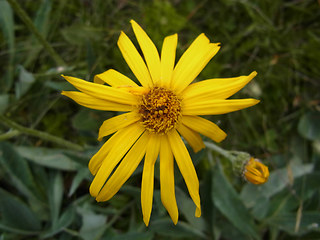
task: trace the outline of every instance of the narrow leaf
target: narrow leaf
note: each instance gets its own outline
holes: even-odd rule
[[[248,235],[258,239],[258,233],[252,217],[249,213],[244,204],[235,190],[230,183],[226,178],[223,172],[222,167],[220,165],[214,169],[212,181],[212,189],[211,194],[214,204],[220,211],[238,230]]]

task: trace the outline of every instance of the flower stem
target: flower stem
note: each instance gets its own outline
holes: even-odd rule
[[[21,125],[20,125],[6,117],[2,115],[0,115],[0,122],[4,123],[5,125],[14,129],[15,129],[14,134],[7,136],[4,134],[0,136],[11,137],[18,135],[17,132],[23,133],[29,135],[37,137],[43,140],[52,142],[65,147],[71,149],[78,151],[82,151],[83,147],[79,145],[63,139],[56,136],[54,136],[45,132],[25,127]],[[6,134],[8,135],[10,132]]]
[[[17,130],[11,130],[7,132],[0,135],[0,141],[2,141],[8,139],[9,139],[15,136],[20,135],[20,132]]]
[[[27,14],[22,8],[16,0],[7,0],[10,4],[17,14],[25,24],[28,28],[35,36],[38,40],[43,46],[52,58],[53,58],[57,65],[61,66],[65,66],[66,65],[64,61],[56,52],[41,34],[36,28],[33,23],[29,16]]]
[[[234,159],[234,155],[229,151],[225,150],[222,148],[211,142],[207,142],[205,141],[204,143],[206,147],[207,147],[211,150],[212,150],[229,159],[232,161]]]

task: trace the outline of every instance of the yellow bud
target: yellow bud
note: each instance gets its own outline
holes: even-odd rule
[[[249,161],[245,165],[243,174],[246,180],[254,184],[263,184],[266,182],[267,182],[269,175],[269,171],[267,166],[266,166],[257,159],[251,157]]]

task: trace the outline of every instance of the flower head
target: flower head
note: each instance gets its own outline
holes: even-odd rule
[[[269,175],[269,171],[267,166],[266,166],[257,159],[251,157],[249,161],[245,165],[243,174],[245,178],[245,179],[254,184],[262,184],[266,182],[267,182]]]
[[[216,115],[235,111],[255,105],[260,101],[253,99],[227,99],[246,85],[257,73],[253,71],[250,75],[223,79],[210,79],[195,83],[191,83],[198,75],[220,48],[219,44],[211,43],[204,34],[200,34],[186,51],[175,66],[175,60],[177,41],[177,34],[165,37],[160,55],[152,41],[140,26],[132,20],[132,26],[144,57],[144,60],[125,33],[121,32],[118,42],[119,48],[125,60],[140,84],[112,69],[95,76],[93,83],[69,76],[63,76],[66,80],[76,87],[79,91],[63,91],[62,94],[71,98],[79,104],[89,108],[100,110],[127,112],[107,120],[100,127],[98,139],[113,134],[92,158],[89,163],[89,169],[95,177],[90,187],[90,193],[98,201],[106,201],[114,196],[135,170],[144,157],[141,191],[141,202],[144,222],[148,226],[152,207],[154,179],[154,166],[156,159],[160,157],[160,176],[161,200],[175,224],[178,220],[178,210],[175,196],[174,177],[174,158],[184,179],[191,197],[196,206],[195,216],[199,217],[201,213],[198,178],[190,156],[181,136],[186,140],[195,152],[205,147],[200,134],[219,142],[226,138],[226,133],[215,124],[197,115]]]

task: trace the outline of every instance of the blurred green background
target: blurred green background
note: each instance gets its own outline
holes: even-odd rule
[[[69,1],[47,0],[0,0],[0,216],[0,239],[109,239],[237,239],[320,239],[320,55],[320,2],[313,0],[262,0],[258,1],[240,0],[219,0],[215,1],[177,0],[170,1],[130,0],[73,0]],[[117,39],[121,30],[125,31],[136,44],[129,20],[134,18],[146,31],[160,50],[164,36],[179,33],[178,58],[202,31],[214,42],[221,42],[222,48],[197,79],[246,75],[256,70],[259,74],[245,89],[235,95],[236,98],[253,97],[262,100],[257,106],[237,112],[210,118],[229,134],[220,145],[223,149],[245,151],[263,160],[271,172],[269,182],[261,186],[251,185],[232,172],[229,161],[207,149],[195,154],[190,150],[200,181],[200,190],[203,212],[202,218],[194,218],[194,207],[178,170],[176,176],[176,192],[180,216],[178,224],[174,226],[161,203],[159,189],[159,166],[156,165],[154,203],[149,228],[143,224],[140,203],[141,165],[116,196],[106,203],[98,203],[89,195],[88,190],[92,177],[87,169],[87,162],[102,144],[96,140],[99,127],[105,119],[117,114],[87,109],[60,95],[60,91],[73,89],[60,75],[70,75],[91,81],[95,74],[113,68],[134,79],[134,77],[117,48]],[[30,23],[44,40],[40,43],[25,22],[23,11],[31,18]],[[16,2],[22,8],[17,10]]]

